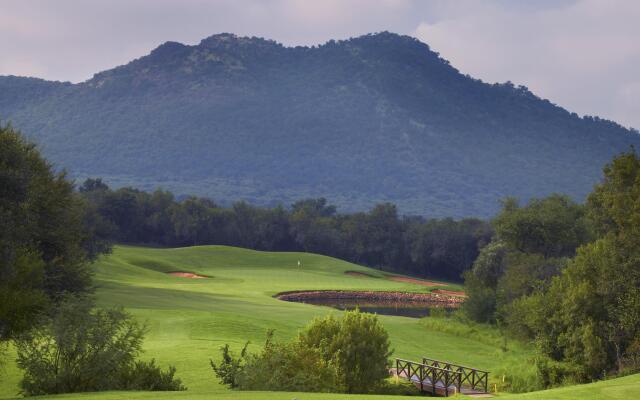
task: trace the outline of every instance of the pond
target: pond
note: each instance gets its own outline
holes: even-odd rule
[[[331,307],[340,310],[352,310],[356,308],[363,312],[374,313],[380,315],[400,316],[414,318],[420,318],[429,316],[432,309],[444,310],[449,313],[456,308],[445,304],[418,302],[395,302],[379,300],[374,301],[361,299],[344,299],[319,298],[315,299],[296,300],[297,302],[314,305]]]

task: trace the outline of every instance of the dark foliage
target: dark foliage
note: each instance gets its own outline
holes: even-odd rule
[[[91,276],[89,262],[99,254],[108,251],[110,245],[98,237],[92,224],[89,210],[79,196],[74,193],[72,183],[67,180],[64,173],[55,174],[50,164],[42,158],[35,146],[24,139],[21,134],[10,127],[0,125],[0,341],[9,339],[29,328],[37,319],[37,315],[68,293],[81,294],[91,290]]]
[[[103,176],[113,185],[151,188],[162,186],[179,194],[190,193],[222,200],[244,199],[258,205],[289,204],[301,198],[327,197],[333,199],[342,211],[363,211],[387,200],[397,204],[402,213],[440,217],[491,216],[497,211],[499,199],[510,194],[525,199],[560,191],[581,200],[598,179],[600,166],[632,143],[640,145],[639,135],[605,119],[579,116],[538,97],[524,87],[511,84],[487,84],[460,73],[426,45],[411,37],[381,33],[312,47],[285,47],[272,41],[224,34],[214,35],[193,46],[169,42],[126,65],[98,73],[87,82],[72,84],[13,77],[0,77],[0,120],[10,120],[43,145],[50,160],[73,171],[74,177]]]
[[[260,250],[283,251],[304,251],[333,256],[378,268],[410,274],[460,281],[462,273],[470,267],[478,254],[478,249],[491,240],[492,228],[482,220],[467,218],[459,221],[400,217],[394,205],[388,203],[377,205],[368,213],[338,214],[335,206],[329,205],[325,199],[310,199],[298,201],[288,210],[283,207],[263,208],[252,206],[245,202],[234,203],[231,207],[222,207],[206,198],[191,197],[178,202],[170,192],[159,190],[149,193],[130,188],[111,190],[99,179],[89,179],[80,186],[80,195],[92,213],[93,225],[103,241],[170,246],[182,246],[212,244],[240,246]]]
[[[134,390],[157,391],[183,391],[187,388],[182,385],[181,380],[175,377],[176,368],[171,366],[165,371],[155,364],[155,360],[153,359],[150,361],[136,361],[124,368],[117,378],[119,383],[118,390]]]

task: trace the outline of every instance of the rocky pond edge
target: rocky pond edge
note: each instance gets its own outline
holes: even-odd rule
[[[425,305],[437,303],[441,305],[448,305],[454,307],[458,306],[464,301],[464,297],[433,293],[422,293],[391,291],[365,291],[343,290],[298,290],[294,291],[287,291],[278,293],[273,297],[285,301],[300,302],[316,300],[354,300],[369,301],[392,302],[425,303]]]

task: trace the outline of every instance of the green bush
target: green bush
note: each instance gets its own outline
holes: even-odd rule
[[[222,359],[220,363],[210,362],[214,372],[223,384],[243,390],[261,390],[362,393],[388,390],[385,380],[388,376],[390,350],[388,334],[375,315],[362,313],[356,310],[345,313],[344,317],[339,319],[332,316],[314,320],[291,342],[281,343],[273,340],[273,332],[269,332],[263,349],[257,354],[247,354],[245,346],[239,356],[235,356],[226,344],[222,349]]]
[[[219,379],[221,383],[235,389],[239,385],[238,381],[246,362],[248,342],[244,346],[239,356],[237,357],[231,352],[228,344],[226,344],[221,348],[222,358],[221,362],[217,364],[212,360],[210,360],[210,364],[215,374]]]
[[[539,379],[543,387],[547,388],[569,384],[574,384],[579,383],[583,379],[575,379],[581,375],[581,367],[577,365],[566,362],[559,362],[545,356],[539,356],[535,362]]]
[[[186,389],[182,384],[181,380],[175,377],[176,368],[171,366],[165,371],[155,364],[155,360],[153,359],[150,361],[136,361],[123,370],[120,375],[118,389],[125,390],[169,391],[181,391]]]
[[[394,396],[422,396],[424,395],[413,383],[403,379],[391,379],[391,378],[384,381],[376,390],[376,394]]]
[[[330,316],[320,319],[315,319],[299,336],[298,340],[307,347],[318,349],[322,355],[323,359],[336,365],[343,390],[348,393],[364,393],[375,391],[389,375],[389,358],[392,354],[388,334],[379,322],[376,315],[365,313],[354,310],[345,313],[344,317],[340,319]]]
[[[341,390],[338,377],[338,370],[332,362],[324,360],[319,350],[306,346],[298,340],[287,343],[281,343],[273,341],[273,333],[269,332],[263,350],[258,354],[249,356],[239,380],[239,387],[244,390],[300,391],[309,392],[335,392]]]
[[[93,304],[88,298],[72,298],[63,299],[54,315],[44,321],[36,328],[22,335],[15,341],[17,353],[17,365],[25,371],[20,385],[25,396],[36,395],[125,389],[146,390],[166,390],[183,389],[179,381],[173,378],[175,371],[172,367],[166,372],[162,372],[153,361],[149,363],[138,362],[134,360],[141,352],[144,330],[130,315],[120,309],[93,309]]]

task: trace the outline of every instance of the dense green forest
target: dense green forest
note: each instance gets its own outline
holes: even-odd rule
[[[361,264],[392,271],[428,277],[459,281],[464,271],[470,268],[481,247],[491,240],[492,228],[487,222],[472,218],[457,220],[400,216],[395,205],[389,203],[379,204],[368,212],[341,214],[323,198],[300,200],[288,207],[278,206],[271,208],[256,207],[244,202],[238,202],[229,207],[220,206],[208,198],[189,197],[179,202],[169,191],[157,190],[150,193],[131,188],[111,189],[100,179],[88,179],[77,189],[89,210],[87,217],[97,237],[106,242],[168,246],[183,246],[213,244],[236,246],[260,250],[283,251],[302,251],[333,256]]]
[[[9,120],[35,140],[57,168],[67,168],[76,179],[100,176],[113,187],[133,186],[149,191],[161,186],[179,195],[192,194],[213,198],[227,206],[240,198],[260,206],[288,205],[302,198],[329,198],[345,212],[363,211],[385,202],[395,203],[401,213],[437,217],[492,217],[499,209],[498,200],[510,194],[526,200],[560,191],[581,202],[599,178],[600,167],[630,144],[640,145],[638,132],[598,118],[581,117],[534,95],[527,88],[510,84],[487,84],[460,73],[430,48],[416,39],[387,32],[311,47],[285,47],[273,41],[223,34],[211,36],[192,46],[168,42],[129,64],[96,74],[92,79],[78,84],[51,82],[30,78],[0,77],[0,120]]]

